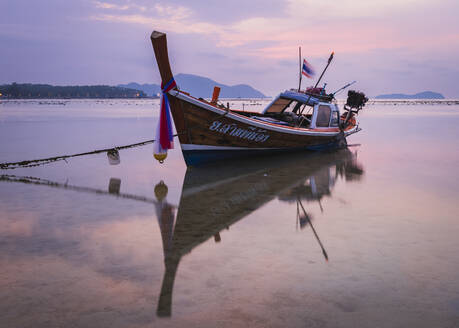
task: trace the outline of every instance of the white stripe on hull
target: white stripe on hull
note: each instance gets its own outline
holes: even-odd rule
[[[264,150],[262,151],[271,150],[285,150],[289,149],[289,148],[285,147],[281,148],[263,148],[243,147],[239,147],[217,146],[205,145],[187,144],[181,144],[182,151],[191,151],[195,150],[206,151],[214,151],[218,150],[233,151],[231,150],[238,151],[245,151],[243,150],[255,151]],[[299,149],[303,148],[306,149],[310,147],[321,146],[319,145],[309,145],[311,146],[297,147],[290,147],[291,150],[292,149]]]
[[[274,150],[283,149],[281,148],[262,148],[242,147],[238,147],[218,146],[205,145],[187,144],[181,144],[181,148],[186,151],[191,150]]]

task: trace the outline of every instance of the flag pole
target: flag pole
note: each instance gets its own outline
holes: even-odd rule
[[[299,48],[299,83],[298,92],[300,92],[302,79],[302,73],[301,56],[301,45]]]

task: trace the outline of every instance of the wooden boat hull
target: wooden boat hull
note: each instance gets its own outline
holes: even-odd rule
[[[334,148],[339,148],[345,144],[345,136],[353,132],[352,127],[341,134],[339,128],[320,128],[312,129],[298,128],[269,123],[248,117],[237,111],[219,108],[203,100],[197,99],[177,90],[173,90],[168,93],[172,113],[183,154],[187,165],[195,165],[211,161],[242,156],[246,156],[261,153],[279,153],[287,151],[312,150],[320,150]],[[253,113],[255,117],[257,113]]]

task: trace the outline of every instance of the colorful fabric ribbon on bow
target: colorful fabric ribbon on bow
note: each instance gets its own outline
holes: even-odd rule
[[[154,153],[155,157],[161,162],[166,158],[168,149],[174,149],[173,139],[172,122],[171,118],[170,107],[167,95],[169,91],[176,87],[176,83],[173,78],[164,86],[162,82],[162,93],[160,103],[160,115],[156,132],[156,138],[154,144]]]

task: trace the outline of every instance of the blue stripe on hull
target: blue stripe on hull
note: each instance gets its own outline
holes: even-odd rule
[[[252,156],[272,154],[277,154],[289,152],[310,151],[321,151],[339,148],[337,141],[325,144],[317,145],[300,148],[276,149],[250,150],[252,149],[242,150],[182,150],[185,161],[188,166],[196,166],[208,163],[224,160],[242,158]]]

